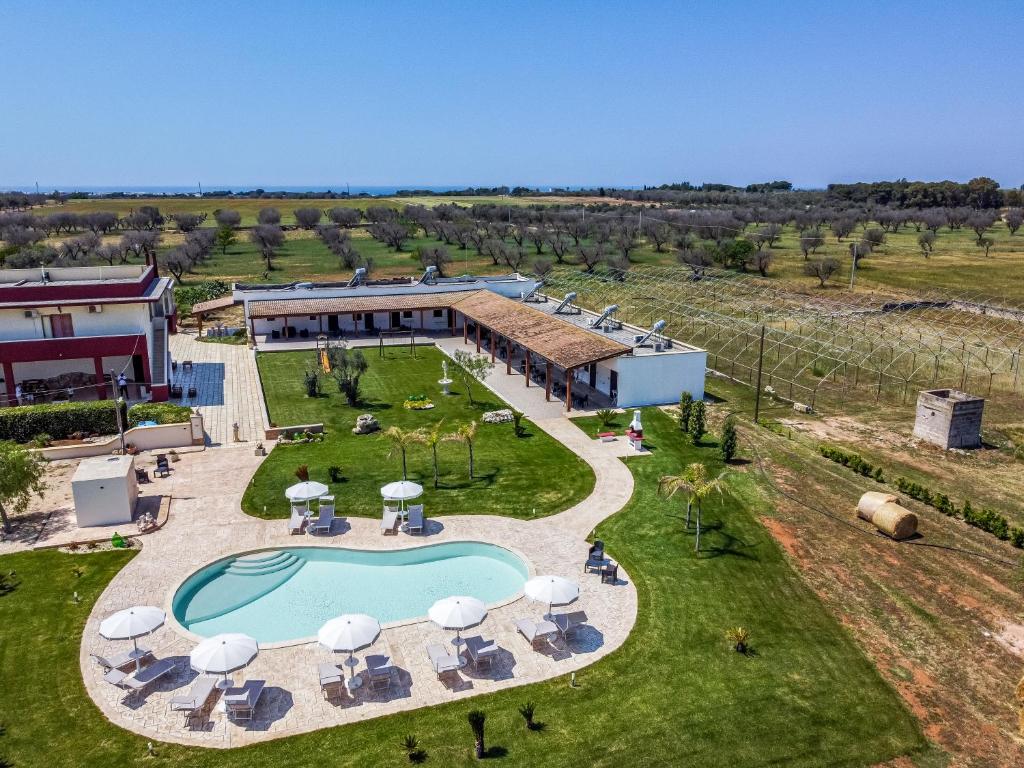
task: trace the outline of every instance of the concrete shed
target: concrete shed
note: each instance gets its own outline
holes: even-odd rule
[[[81,461],[72,479],[72,490],[78,527],[104,526],[131,522],[138,495],[138,488],[134,468],[134,456],[105,456],[86,458]]]

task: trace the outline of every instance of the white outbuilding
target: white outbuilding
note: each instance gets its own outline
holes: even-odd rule
[[[72,490],[78,527],[104,526],[131,522],[138,495],[138,489],[134,467],[134,456],[103,456],[86,458],[81,461],[72,479]]]

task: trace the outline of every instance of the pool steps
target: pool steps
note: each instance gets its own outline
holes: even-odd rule
[[[191,624],[210,620],[235,610],[262,597],[282,585],[306,563],[305,559],[287,551],[271,551],[238,558],[231,561],[213,583],[208,582],[198,587],[189,599],[186,621]]]

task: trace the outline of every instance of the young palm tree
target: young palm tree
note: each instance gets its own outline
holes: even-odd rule
[[[709,478],[707,468],[703,463],[690,463],[680,475],[667,475],[660,478],[658,490],[659,494],[669,498],[681,491],[686,492],[688,496],[686,524],[688,530],[691,506],[696,505],[697,514],[696,525],[696,551],[699,551],[702,516],[702,502],[714,491],[722,492],[722,482],[726,473],[724,472],[713,478]]]
[[[456,431],[446,436],[444,439],[455,442],[462,442],[467,445],[469,457],[469,476],[471,480],[474,476],[474,442],[477,432],[478,425],[475,420],[466,424],[462,424],[457,427]]]
[[[444,420],[442,419],[435,424],[427,431],[422,432],[421,442],[430,449],[432,453],[433,469],[433,483],[435,489],[439,486],[439,479],[438,445],[449,438],[442,431]]]
[[[382,432],[381,437],[392,443],[387,455],[390,459],[397,454],[401,454],[403,480],[407,480],[407,451],[411,445],[423,442],[423,430],[404,430],[397,426],[392,426]]]

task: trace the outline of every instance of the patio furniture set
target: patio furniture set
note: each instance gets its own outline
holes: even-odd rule
[[[181,383],[172,383],[170,389],[170,395],[172,399],[184,399],[185,395],[185,389]],[[194,362],[191,360],[185,360],[180,363],[181,373],[181,377],[194,373]],[[192,398],[197,397],[197,388],[194,383],[189,382],[187,388],[187,397]],[[172,374],[177,374],[179,366],[178,361],[171,361]]]

